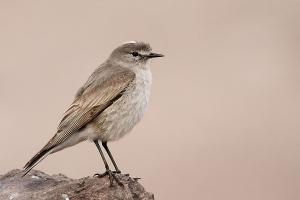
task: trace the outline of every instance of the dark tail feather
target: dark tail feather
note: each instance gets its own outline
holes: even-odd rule
[[[37,153],[34,157],[29,160],[24,167],[24,174],[21,176],[23,177],[34,167],[45,158],[50,154],[52,149],[48,149],[44,150],[43,149]]]

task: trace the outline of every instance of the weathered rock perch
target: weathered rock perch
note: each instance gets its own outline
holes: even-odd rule
[[[153,200],[154,196],[153,194],[146,192],[142,185],[137,182],[137,180],[123,174],[117,175],[122,183],[124,184],[124,188],[115,184],[111,188],[109,180],[108,176],[101,178],[87,177],[79,179],[72,179],[60,174],[51,176],[37,170],[33,170],[23,178],[21,176],[21,170],[13,170],[4,175],[0,175],[0,200],[22,200],[26,199],[47,200],[85,200],[83,199],[92,200],[102,200],[106,199],[111,200]]]

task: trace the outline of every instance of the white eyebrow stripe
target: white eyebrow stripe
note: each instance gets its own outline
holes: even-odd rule
[[[127,44],[134,43],[134,44],[138,42],[135,41],[129,41],[122,44]]]

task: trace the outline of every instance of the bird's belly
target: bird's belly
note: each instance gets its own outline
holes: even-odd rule
[[[111,141],[116,140],[122,137],[127,133],[140,121],[144,114],[147,108],[149,96],[150,88],[146,87],[134,87],[124,93],[122,97],[115,102],[95,119],[92,128],[95,134],[92,134],[90,139],[94,140],[97,139],[103,141]]]

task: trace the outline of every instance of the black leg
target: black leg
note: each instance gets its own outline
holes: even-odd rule
[[[109,168],[109,166],[102,151],[100,146],[98,142],[99,141],[94,141],[95,144],[101,156],[105,166],[106,170],[106,172],[100,175],[99,174],[95,174],[94,176],[103,177],[107,175],[109,176],[110,183],[111,187],[113,184],[113,180],[114,180],[119,184],[117,185],[123,186],[123,184],[119,181],[115,175]]]
[[[98,142],[99,141],[94,141],[95,144],[101,156],[105,166],[107,172],[109,169],[110,171],[109,166],[102,151],[100,146]]]
[[[102,142],[102,144],[104,148],[109,156],[113,164],[116,171],[116,173],[121,173],[121,172],[118,167],[109,149],[107,145],[107,142]]]

